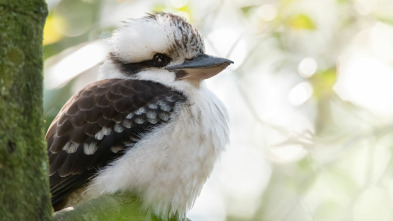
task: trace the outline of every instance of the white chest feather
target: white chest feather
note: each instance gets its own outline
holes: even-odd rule
[[[86,193],[90,197],[106,193],[114,193],[118,191],[131,192],[140,195],[145,207],[151,209],[153,213],[162,217],[179,216],[180,220],[185,218],[186,213],[191,207],[214,166],[215,161],[228,142],[228,127],[226,110],[222,103],[205,87],[193,90],[192,94],[188,94],[188,101],[176,107],[176,112],[171,122],[159,128],[148,134],[122,157],[103,170],[96,176],[87,189]]]

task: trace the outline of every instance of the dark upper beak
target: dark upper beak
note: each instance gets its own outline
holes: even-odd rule
[[[187,79],[197,79],[201,80],[209,78],[219,73],[226,68],[226,67],[234,62],[228,59],[210,56],[205,54],[202,54],[190,60],[187,60],[181,64],[173,66],[168,67],[165,69],[176,72],[177,78],[178,80]]]

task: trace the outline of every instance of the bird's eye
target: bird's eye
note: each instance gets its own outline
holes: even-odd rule
[[[154,55],[153,59],[154,65],[158,67],[162,67],[168,64],[170,61],[171,60],[167,55],[158,53]]]

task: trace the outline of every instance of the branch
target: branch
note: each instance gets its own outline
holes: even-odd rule
[[[53,217],[55,221],[81,220],[112,221],[119,220],[119,221],[123,220],[144,221],[146,218],[146,212],[142,211],[141,203],[136,197],[128,195],[104,195],[99,197],[78,205],[74,207],[70,207],[54,213]]]
[[[72,221],[76,220],[81,221],[124,221],[161,221],[161,219],[155,216],[150,214],[143,209],[141,202],[138,198],[132,195],[102,195],[102,196],[95,198],[74,207],[70,207],[54,213],[53,216],[54,221]],[[176,219],[172,219],[169,221],[176,221]]]

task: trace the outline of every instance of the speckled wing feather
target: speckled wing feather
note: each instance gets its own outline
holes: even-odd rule
[[[185,97],[181,93],[161,84],[148,81],[117,79],[110,79],[95,82],[89,85],[69,99],[50,126],[46,136],[50,166],[50,184],[52,196],[52,204],[58,203],[65,197],[88,182],[90,178],[94,176],[97,170],[105,166],[110,162],[124,154],[127,149],[131,148],[145,133],[170,120],[174,109],[177,104],[185,101]]]

